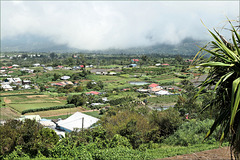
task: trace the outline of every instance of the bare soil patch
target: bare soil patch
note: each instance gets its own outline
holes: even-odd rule
[[[192,154],[180,155],[174,157],[170,157],[161,159],[162,160],[229,160],[231,159],[230,148],[228,147],[223,147],[221,148],[210,150],[199,152],[197,152]]]
[[[5,99],[3,99],[6,104],[12,103],[11,102],[11,100],[6,97],[3,98]]]
[[[37,98],[44,97],[48,97],[48,95],[33,95],[31,96],[25,96],[28,98]]]
[[[56,97],[56,99],[63,100],[67,100],[67,97]]]
[[[18,117],[20,117],[20,113],[18,113],[18,112],[14,110],[9,107],[2,107],[1,109],[0,107],[1,114],[0,119],[10,119]]]

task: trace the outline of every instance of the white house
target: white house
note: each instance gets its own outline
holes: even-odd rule
[[[14,89],[8,84],[2,84],[1,88],[2,87],[5,91],[12,91]]]
[[[65,120],[61,120],[57,122],[57,129],[59,129],[63,130],[67,132],[70,132],[74,130],[74,128],[78,128],[80,129],[84,128],[85,129],[89,128],[95,123],[100,119],[97,119],[97,118],[81,113],[82,112],[77,112],[75,113],[66,119]]]
[[[24,121],[26,119],[36,120],[38,123],[41,119],[42,118],[38,115],[22,115],[19,119],[20,121]]]
[[[38,63],[32,65],[35,67],[40,67],[40,64]]]
[[[161,90],[157,92],[154,93],[157,95],[170,95],[171,93],[165,90]]]

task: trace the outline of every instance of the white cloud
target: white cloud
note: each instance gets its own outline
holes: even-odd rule
[[[200,18],[210,28],[223,26],[222,22],[226,20],[226,16],[232,19],[237,19],[239,10],[237,1],[202,1],[185,1],[172,1],[168,2],[164,1],[154,1],[150,2],[142,1],[135,2],[125,1],[120,2],[108,1],[91,2],[83,1],[50,1],[52,2],[42,1],[31,2],[23,1],[2,1],[1,30],[2,33],[1,38],[13,37],[22,34],[32,34],[47,37],[57,44],[66,44],[70,47],[82,49],[96,49],[119,48],[126,48],[131,47],[152,45],[156,43],[169,43],[173,44],[179,42],[185,38],[190,37],[198,39],[204,39],[208,37],[207,31],[201,23]]]

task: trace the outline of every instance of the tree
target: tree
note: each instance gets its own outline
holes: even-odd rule
[[[218,107],[219,111],[216,118],[214,123],[209,131],[206,136],[206,138],[209,137],[218,126],[221,126],[221,130],[222,132],[220,140],[222,142],[224,138],[228,137],[231,145],[231,153],[234,154],[235,158],[239,158],[240,150],[240,102],[240,36],[238,32],[239,26],[234,27],[232,23],[229,19],[228,21],[231,26],[230,31],[232,35],[232,43],[228,42],[219,32],[214,29],[215,33],[214,33],[208,29],[215,41],[211,41],[211,49],[207,49],[207,46],[203,47],[200,51],[196,56],[197,57],[201,55],[202,51],[205,51],[209,53],[213,56],[209,62],[200,64],[202,66],[207,66],[211,67],[208,76],[205,81],[201,84],[201,88],[196,96],[203,90],[208,87],[215,85],[216,97],[207,107],[214,106]]]

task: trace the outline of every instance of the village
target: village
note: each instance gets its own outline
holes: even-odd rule
[[[200,83],[203,79],[200,81],[198,77],[194,76],[188,78],[184,75],[192,75],[192,73],[185,74],[173,72],[172,66],[167,63],[157,63],[152,66],[145,65],[139,66],[142,59],[133,58],[130,64],[109,68],[105,66],[100,67],[92,64],[88,65],[58,65],[52,66],[48,64],[33,63],[28,67],[15,64],[13,58],[21,59],[22,55],[16,55],[12,57],[5,56],[3,57],[7,62],[11,61],[12,65],[8,66],[1,66],[0,75],[1,79],[0,82],[2,93],[14,94],[17,93],[21,96],[21,92],[34,95],[45,96],[47,100],[51,95],[55,100],[64,99],[68,99],[74,95],[84,94],[93,97],[90,102],[87,97],[84,103],[74,103],[75,112],[74,109],[66,110],[61,113],[60,109],[54,109],[60,104],[64,105],[73,103],[64,100],[59,103],[40,103],[36,100],[29,104],[25,104],[22,108],[16,105],[12,98],[2,96],[2,105],[8,107],[13,112],[19,112],[18,116],[13,117],[6,115],[2,112],[1,122],[4,123],[4,119],[15,118],[21,120],[30,119],[34,119],[41,124],[54,130],[60,137],[64,137],[66,132],[70,132],[78,128],[83,128],[87,129],[96,123],[100,117],[83,114],[87,111],[100,115],[104,113],[112,107],[121,104],[121,100],[128,96],[133,95],[130,101],[142,106],[146,106],[152,109],[164,110],[175,106],[178,96],[187,91],[181,86],[179,82],[185,80],[186,78],[195,83]],[[151,76],[156,77],[156,71],[163,70],[172,72],[170,75],[165,73],[158,75],[160,80],[151,80]],[[189,66],[193,61],[189,59],[181,61],[182,66]],[[30,55],[27,57],[25,56],[24,60],[34,59],[34,57],[42,57],[39,55]],[[26,95],[20,105],[24,105],[24,101],[32,101]],[[191,72],[195,72],[200,68],[196,65]],[[41,111],[41,108],[47,108],[51,109],[48,111]],[[59,118],[55,116],[53,119],[48,119],[57,114],[60,114]],[[66,119],[60,118],[67,113]],[[77,111],[75,107],[82,108]],[[164,74],[168,80],[164,80]],[[53,111],[53,113],[47,114],[45,113]],[[73,57],[77,60],[77,55]],[[173,61],[169,58],[169,62]],[[166,95],[168,98],[166,103]],[[161,99],[161,102],[156,99]]]

